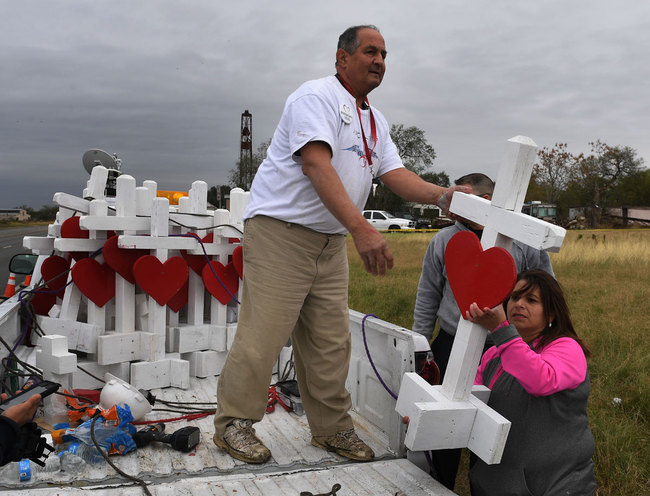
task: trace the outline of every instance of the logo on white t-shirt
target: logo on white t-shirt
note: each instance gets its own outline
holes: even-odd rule
[[[340,108],[340,114],[342,121],[346,124],[350,124],[352,121],[353,116],[352,111],[348,104],[344,103],[341,103]]]

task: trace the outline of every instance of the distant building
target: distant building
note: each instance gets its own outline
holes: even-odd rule
[[[28,221],[32,218],[24,209],[0,209],[0,220],[15,220],[23,222]]]
[[[617,224],[628,225],[646,226],[650,225],[650,207],[632,207],[626,206],[624,207],[616,207],[610,208],[603,212],[603,217]],[[591,213],[591,207],[570,207],[568,217],[570,222],[581,218],[588,218]]]

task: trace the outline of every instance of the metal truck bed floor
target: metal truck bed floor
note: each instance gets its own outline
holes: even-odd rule
[[[360,416],[352,413],[358,435],[370,445],[376,455],[376,461],[368,463],[352,463],[344,458],[311,445],[311,436],[305,417],[286,412],[277,404],[276,409],[255,426],[257,433],[273,454],[271,461],[261,465],[251,465],[233,459],[215,446],[212,440],[213,416],[189,422],[184,421],[169,423],[166,430],[170,433],[187,425],[197,425],[201,431],[201,442],[194,451],[188,454],[175,451],[165,444],[155,443],[122,456],[112,456],[111,460],[123,471],[142,478],[149,483],[152,494],[159,495],[175,494],[236,495],[299,495],[303,490],[315,494],[329,493],[336,482],[343,486],[337,495],[452,495],[430,477],[405,459],[395,459],[395,454],[389,450],[387,435]],[[53,475],[37,474],[28,482],[0,488],[13,492],[22,488],[21,493],[33,495],[56,495],[78,494],[92,490],[93,496],[105,494],[144,494],[142,489],[118,475],[113,468],[104,463],[98,466],[88,466],[85,471],[74,477],[61,473]],[[169,388],[151,391],[157,398],[170,401],[189,402],[216,401],[216,377],[202,379],[192,378],[190,388],[184,390]],[[147,416],[147,420],[175,417],[177,413],[153,412]]]

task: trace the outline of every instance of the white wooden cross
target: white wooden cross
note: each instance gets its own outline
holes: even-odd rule
[[[486,405],[490,391],[484,386],[473,386],[474,380],[487,334],[487,329],[464,319],[461,315],[454,341],[446,374],[442,386],[431,386],[416,374],[408,373],[403,378],[396,407],[397,413],[410,419],[405,441],[407,448],[416,451],[467,447],[489,465],[500,462],[510,426],[509,421]],[[513,240],[517,240],[534,248],[558,252],[567,231],[560,227],[520,213],[532,171],[537,146],[529,137],[517,136],[509,140],[507,152],[500,168],[491,202],[477,196],[460,193],[454,193],[450,211],[473,222],[484,226],[481,243],[484,250],[497,245],[510,251]]]

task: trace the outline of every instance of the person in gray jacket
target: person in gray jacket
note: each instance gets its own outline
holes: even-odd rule
[[[437,321],[440,330],[431,345],[434,359],[440,370],[440,381],[444,378],[460,316],[460,311],[447,278],[444,256],[447,243],[457,232],[469,230],[481,238],[483,227],[461,217],[450,214],[456,221],[454,225],[441,229],[432,239],[425,254],[415,302],[413,331],[423,335],[431,342]],[[432,476],[448,488],[453,490],[461,453],[460,449],[432,451]],[[540,269],[554,275],[548,254],[544,251],[538,250],[513,240],[511,253],[516,265],[517,273],[529,269]],[[469,186],[474,194],[490,201],[494,188],[494,182],[483,173],[472,173],[461,177],[454,182],[459,186]],[[489,335],[486,350],[492,343]]]

